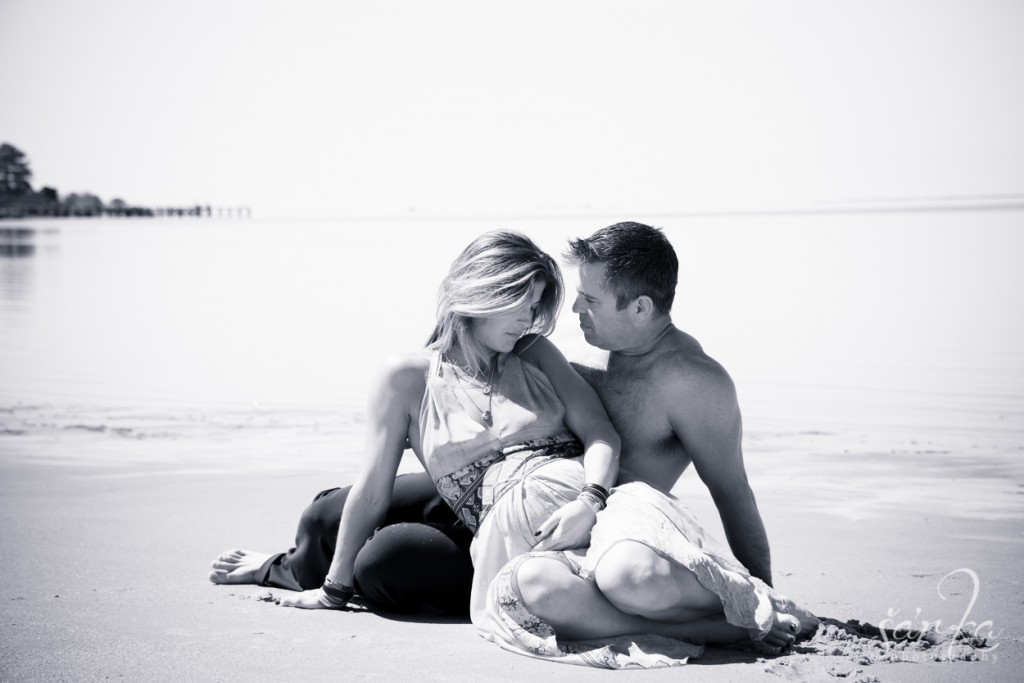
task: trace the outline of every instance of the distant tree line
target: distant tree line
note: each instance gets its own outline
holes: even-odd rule
[[[247,207],[224,209],[213,209],[209,206],[199,205],[183,207],[151,207],[133,206],[118,197],[105,204],[98,196],[88,193],[72,193],[61,198],[56,188],[44,187],[36,191],[31,184],[32,172],[25,154],[10,143],[1,143],[0,148],[0,218],[19,218],[31,216],[72,216],[81,217],[114,216],[205,216],[228,214],[248,217],[251,213]]]

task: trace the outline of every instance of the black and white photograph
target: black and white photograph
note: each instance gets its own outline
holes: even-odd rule
[[[0,0],[0,549],[0,681],[591,681],[601,679],[890,683],[1020,681],[1024,650],[1024,4],[1010,0],[541,2],[256,0]]]

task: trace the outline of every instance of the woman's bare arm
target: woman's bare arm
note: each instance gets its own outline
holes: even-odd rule
[[[384,372],[371,392],[368,408],[363,466],[349,494],[341,520],[334,555],[326,577],[337,585],[353,586],[355,557],[370,535],[384,520],[390,503],[397,469],[408,440],[410,426],[415,424],[414,420],[424,392],[423,369],[418,359],[397,364]],[[282,599],[281,605],[308,608],[323,607],[320,597],[321,589],[315,589]]]
[[[609,489],[614,485],[618,472],[620,440],[596,392],[571,366],[561,353],[547,338],[539,337],[529,341],[528,347],[520,352],[520,356],[540,368],[548,378],[566,410],[565,423],[584,444],[584,463],[586,482]],[[536,547],[546,549],[560,549],[585,545],[596,518],[593,509],[582,501],[574,501],[554,513],[538,530],[541,541]]]

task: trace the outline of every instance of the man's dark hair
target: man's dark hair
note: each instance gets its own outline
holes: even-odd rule
[[[570,241],[565,257],[571,264],[604,264],[607,287],[615,295],[617,308],[621,310],[630,302],[643,295],[650,297],[658,314],[668,314],[672,307],[678,278],[678,261],[674,249],[660,229],[634,222],[621,222],[599,230],[589,237]]]

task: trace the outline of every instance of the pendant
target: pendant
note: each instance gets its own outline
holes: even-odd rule
[[[492,388],[490,385],[488,385],[484,387],[483,392],[484,395],[490,395]]]
[[[490,410],[488,410],[483,412],[482,417],[483,420],[486,425],[490,426],[492,421],[492,415]]]

